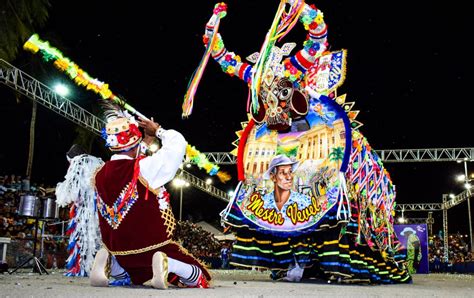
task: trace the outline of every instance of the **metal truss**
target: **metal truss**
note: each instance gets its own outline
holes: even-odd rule
[[[421,203],[419,204],[397,204],[395,208],[396,211],[440,211],[444,208],[442,203]]]
[[[461,193],[457,195],[453,198],[449,199],[446,200],[445,207],[447,209],[449,209],[465,201],[473,196],[473,192],[472,194],[471,190],[466,190]]]
[[[73,102],[59,95],[44,84],[31,76],[1,59],[0,60],[0,82],[40,104],[64,117],[77,124],[90,130],[95,134],[100,135],[100,131],[104,124],[102,120]]]
[[[457,195],[453,198],[449,199],[446,195],[446,203],[431,203],[409,204],[397,204],[395,208],[396,211],[440,211],[445,209],[449,209],[465,201],[473,196],[473,192],[469,190],[465,190],[465,191]]]
[[[412,224],[424,224],[428,223],[427,220],[427,218],[404,218],[405,222],[403,223]]]
[[[216,164],[229,165],[236,164],[236,156],[226,152],[203,152],[208,160],[213,163]]]
[[[449,258],[449,254],[448,235],[448,216],[447,209],[448,208],[443,208],[443,249],[444,259],[446,263],[448,262]],[[442,198],[443,204],[446,207],[447,203],[448,195],[444,194],[443,194]]]
[[[381,158],[384,162],[438,162],[455,161],[467,159],[470,160],[474,159],[474,148],[432,148],[430,149],[402,149],[380,150],[376,150],[377,153]]]
[[[399,162],[443,162],[465,160],[474,160],[474,148],[432,148],[430,149],[399,149],[379,150],[375,150],[384,163]],[[225,164],[227,165],[236,163],[236,157],[227,152],[203,152],[211,162],[218,164]]]

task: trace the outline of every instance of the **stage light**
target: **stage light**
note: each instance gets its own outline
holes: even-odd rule
[[[176,187],[182,187],[186,185],[186,181],[180,178],[175,178],[173,181],[173,185]]]
[[[64,97],[65,96],[69,94],[69,88],[65,85],[61,83],[58,83],[54,85],[54,91],[59,95]]]

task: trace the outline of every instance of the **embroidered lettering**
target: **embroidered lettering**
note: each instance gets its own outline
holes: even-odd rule
[[[278,212],[273,208],[263,208],[264,203],[263,199],[259,193],[253,193],[250,198],[250,204],[246,208],[251,211],[258,218],[271,224],[279,225],[283,225],[284,221],[285,221],[283,217],[282,213]]]
[[[293,224],[302,223],[307,221],[311,218],[310,217],[315,215],[320,211],[320,207],[317,204],[316,198],[313,195],[311,199],[312,203],[309,206],[301,210],[298,209],[298,206],[296,202],[287,207],[287,215],[290,219]]]

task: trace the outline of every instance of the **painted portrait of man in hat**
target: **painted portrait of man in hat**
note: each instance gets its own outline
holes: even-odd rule
[[[300,163],[284,155],[276,155],[271,161],[268,170],[263,175],[263,179],[270,179],[274,185],[274,190],[263,197],[266,208],[274,208],[286,215],[286,209],[285,207],[295,202],[299,207],[305,207],[311,204],[311,199],[307,196],[292,190],[294,181],[294,174]]]

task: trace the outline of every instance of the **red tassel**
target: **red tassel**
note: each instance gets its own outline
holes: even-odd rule
[[[146,156],[139,156],[135,161],[134,168],[134,172],[131,183],[130,184],[126,192],[120,205],[118,206],[117,211],[120,211],[123,207],[129,200],[135,188],[139,175],[140,170],[139,165],[139,161],[145,157]]]
[[[76,214],[76,210],[75,210],[76,208],[74,204],[72,204],[70,208],[69,214],[69,218],[72,219],[74,218]]]
[[[237,160],[238,180],[241,181],[245,180],[245,176],[243,160],[246,142],[249,134],[252,128],[254,127],[255,123],[253,119],[251,119],[248,123],[240,138],[239,142]]]

